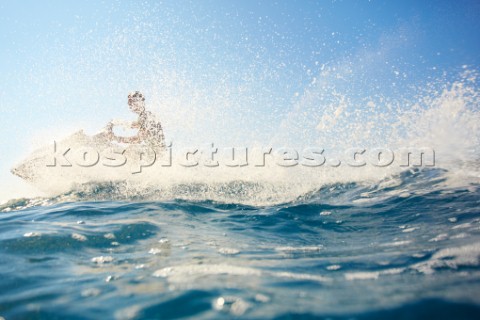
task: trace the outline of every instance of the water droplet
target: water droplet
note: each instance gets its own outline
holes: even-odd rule
[[[161,253],[163,251],[159,248],[151,248],[148,253],[156,255]]]
[[[232,248],[221,248],[217,251],[220,253],[226,255],[235,255],[239,253],[240,251],[236,249]]]
[[[113,257],[109,256],[98,256],[100,257],[95,257],[91,259],[92,262],[98,264],[110,263],[111,262],[114,260]]]
[[[256,294],[255,296],[255,300],[259,302],[266,303],[270,301],[270,298],[267,296],[263,294]]]
[[[330,271],[335,271],[341,269],[341,266],[339,265],[329,265],[331,266],[327,266],[326,269]]]
[[[159,243],[162,244],[166,244],[170,243],[170,240],[166,238],[163,238],[159,240]]]
[[[82,242],[87,240],[87,237],[83,235],[75,233],[73,233],[72,236],[73,239],[80,241],[82,241]]]
[[[42,234],[35,232],[27,232],[29,233],[25,233],[24,236],[25,237],[38,237]]]
[[[230,313],[237,316],[243,315],[248,309],[250,306],[249,304],[241,299],[239,299],[233,303],[230,309]]]
[[[225,301],[223,297],[220,297],[215,300],[213,305],[216,310],[222,310],[225,303]]]
[[[98,289],[96,288],[90,288],[82,291],[81,294],[84,297],[93,297],[97,296],[102,292]]]

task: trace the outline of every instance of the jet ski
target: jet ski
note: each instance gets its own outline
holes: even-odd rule
[[[111,141],[106,131],[101,132],[92,136],[87,135],[81,130],[60,141],[55,141],[34,151],[25,159],[11,169],[12,173],[42,191],[63,192],[71,190],[72,186],[95,182],[101,183],[105,182],[130,180],[145,177],[145,168],[153,165],[158,158],[158,153],[142,144],[119,144]]]

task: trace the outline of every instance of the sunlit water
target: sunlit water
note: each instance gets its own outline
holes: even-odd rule
[[[74,192],[56,198],[13,201],[3,206],[0,218],[0,314],[7,319],[116,318],[120,319],[193,317],[198,318],[285,318],[319,316],[334,318],[365,318],[392,319],[406,317],[420,319],[424,313],[440,319],[474,319],[480,315],[480,184],[451,188],[444,187],[446,171],[436,169],[407,171],[395,178],[396,183],[389,185],[331,184],[289,203],[267,206],[253,206],[205,201],[85,201],[104,198],[113,191],[107,186],[98,186],[82,193]],[[62,202],[69,199],[84,200],[77,202]]]

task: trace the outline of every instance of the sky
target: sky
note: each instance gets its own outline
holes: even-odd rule
[[[126,105],[128,91],[143,90],[152,109],[161,115],[167,137],[180,143],[198,142],[220,136],[231,136],[233,141],[266,141],[279,128],[278,124],[292,111],[323,70],[343,66],[355,74],[354,81],[342,85],[364,95],[382,94],[392,96],[408,95],[414,87],[436,79],[454,77],[465,66],[472,70],[478,70],[480,62],[480,2],[476,1],[230,1],[94,1],[27,0],[0,2],[0,110],[2,115],[0,130],[0,176],[1,180],[0,201],[16,196],[27,186],[19,179],[11,175],[9,169],[37,146],[82,129],[90,133],[98,132],[111,118],[131,118]]]

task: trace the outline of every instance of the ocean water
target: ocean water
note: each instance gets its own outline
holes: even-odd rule
[[[0,207],[0,315],[6,319],[112,319],[241,318],[302,319],[479,319],[480,312],[480,185],[475,183],[453,187],[447,185],[448,173],[445,169],[408,169],[383,183],[338,183],[328,184],[286,203],[259,206],[215,201],[178,199],[159,201],[119,198],[113,186],[97,184],[54,197],[13,200]],[[190,193],[196,188],[203,190],[201,185],[189,185]],[[250,186],[237,182],[237,191]]]
[[[479,7],[474,1],[426,3],[415,2],[271,1],[141,1],[24,2],[0,2],[0,41],[0,108],[2,116],[0,173],[0,320],[28,319],[480,319],[480,158]],[[267,155],[264,166],[256,166],[254,153],[248,155],[249,166],[205,165],[205,153],[199,166],[144,167],[141,174],[133,174],[136,160],[120,167],[50,167],[52,141],[63,142],[70,148],[112,146],[109,141],[94,138],[111,119],[135,121],[126,101],[128,91],[143,91],[147,110],[158,116],[175,157],[182,148],[216,146],[219,157],[226,148],[267,149],[293,148],[304,157],[306,148],[324,149],[325,163],[319,167],[280,167]],[[431,150],[435,161],[421,166],[400,166],[397,150]],[[395,150],[395,161],[390,165],[376,167],[370,153],[375,148]],[[365,167],[347,166],[344,152],[353,148],[365,149]],[[115,128],[116,135],[135,134],[133,130]]]
[[[174,167],[159,171],[148,168],[137,179],[130,174],[113,176],[98,170],[88,176],[80,169],[53,178],[45,166],[37,166],[33,174],[45,178],[37,187],[51,190],[42,197],[33,196],[7,201],[0,206],[0,317],[7,319],[231,319],[480,319],[480,198],[478,85],[475,72],[465,70],[457,81],[432,86],[401,109],[394,102],[370,100],[371,113],[359,113],[355,103],[348,96],[335,94],[320,114],[314,106],[322,103],[329,86],[308,91],[300,104],[285,118],[270,143],[300,141],[305,145],[320,145],[328,149],[326,165],[317,168],[268,166],[257,168],[250,166],[240,168]],[[330,162],[335,152],[353,146],[401,148],[406,147],[429,147],[435,150],[435,166],[337,167]]]
[[[348,63],[324,68],[286,110],[263,112],[250,103],[264,103],[255,96],[256,83],[237,85],[226,82],[214,90],[199,90],[196,86],[177,89],[177,77],[168,82],[175,90],[164,95],[180,99],[147,101],[160,110],[167,138],[173,140],[176,148],[214,142],[219,147],[293,147],[301,150],[307,147],[324,147],[327,160],[322,167],[281,167],[270,164],[264,167],[171,167],[157,171],[147,167],[138,177],[129,173],[77,168],[54,174],[35,154],[26,163],[33,177],[41,178],[34,184],[46,194],[7,201],[0,208],[0,319],[222,319],[229,318],[252,319],[480,319],[480,101],[477,72],[464,65],[453,80],[437,79],[400,97],[364,92],[366,80],[360,64]],[[431,148],[435,155],[435,165],[427,167],[375,166],[354,167],[333,165],[335,158],[351,147],[371,148]],[[44,147],[52,142],[42,140],[37,147]],[[149,90],[164,93],[164,88]]]

